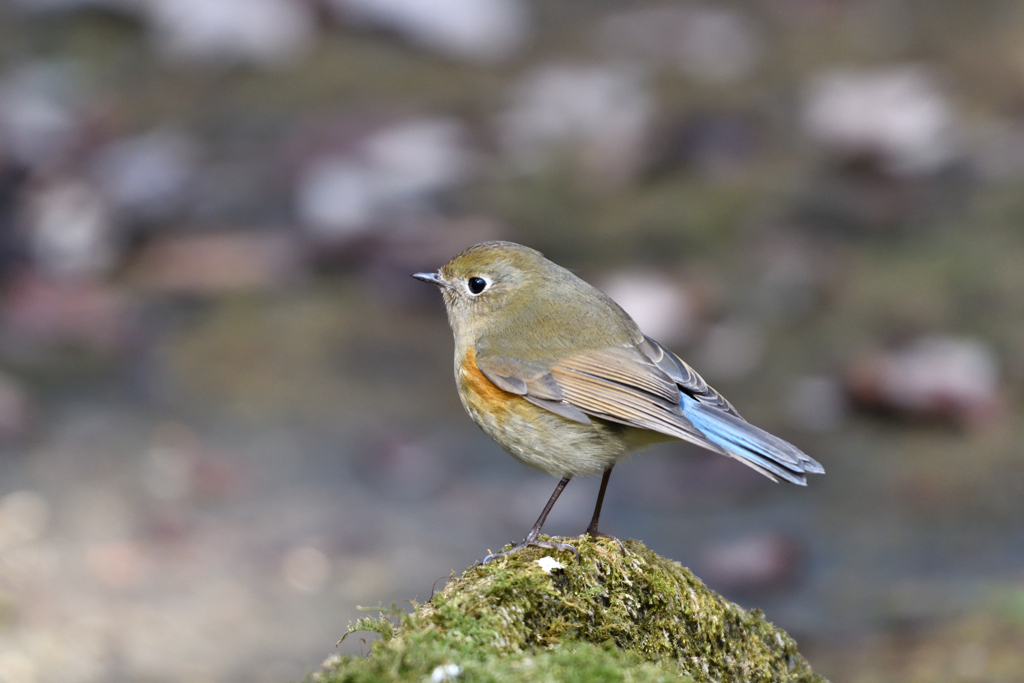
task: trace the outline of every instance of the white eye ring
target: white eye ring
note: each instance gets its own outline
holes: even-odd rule
[[[492,283],[490,280],[485,277],[479,276],[470,276],[466,282],[467,288],[470,294],[475,296],[480,294],[488,289]]]

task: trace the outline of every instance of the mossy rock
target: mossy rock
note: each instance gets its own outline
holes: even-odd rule
[[[627,541],[625,556],[617,541],[584,537],[571,541],[582,555],[578,563],[572,554],[532,548],[484,566],[475,564],[411,614],[392,614],[359,620],[348,631],[372,631],[381,635],[368,657],[335,657],[315,678],[325,682],[406,681],[445,680],[438,668],[447,665],[458,681],[705,681],[745,683],[791,681],[824,683],[799,653],[795,642],[783,631],[770,624],[759,610],[747,611],[710,590],[686,568],[647,549],[640,541]],[[563,567],[546,571],[538,559],[555,558]]]

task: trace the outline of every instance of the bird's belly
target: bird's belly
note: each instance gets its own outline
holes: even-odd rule
[[[629,445],[623,437],[623,430],[598,420],[583,424],[569,420],[537,406],[518,395],[503,391],[495,386],[481,374],[472,358],[466,363],[456,363],[456,379],[460,397],[467,412],[483,431],[512,455],[527,465],[557,476],[583,476],[601,473],[629,450]]]

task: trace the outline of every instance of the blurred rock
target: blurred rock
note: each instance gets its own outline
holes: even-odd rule
[[[935,74],[926,67],[913,65],[871,70],[836,70],[820,74],[804,88],[802,123],[805,134],[827,154],[823,172],[813,178],[808,189],[804,217],[822,228],[839,228],[846,232],[879,232],[932,222],[961,211],[976,184],[974,171],[967,165],[962,142],[962,127],[951,102]]]
[[[873,70],[833,70],[818,75],[807,84],[803,93],[802,122],[805,134],[827,151],[844,159],[878,159],[883,169],[897,177],[934,173],[951,163],[958,155],[953,107],[934,74],[923,66],[902,66]]]
[[[436,118],[413,120],[376,131],[352,147],[350,151],[312,159],[300,170],[295,189],[295,209],[301,225],[313,242],[327,245],[344,243],[375,227],[401,217],[429,214],[431,205],[440,193],[453,189],[465,181],[472,166],[472,158],[466,146],[467,133],[463,125],[455,119]]]
[[[166,218],[180,207],[195,176],[199,149],[197,142],[185,134],[169,129],[157,129],[139,136],[115,141],[105,146],[96,153],[91,166],[91,177],[120,210],[140,220],[150,220]]]
[[[719,589],[743,592],[751,592],[775,589],[786,586],[794,580],[801,567],[803,554],[800,548],[792,539],[777,533],[766,532],[712,545],[701,552],[698,560],[702,575],[709,584]]]
[[[673,6],[627,10],[606,19],[601,29],[601,44],[624,58],[642,60],[657,66],[674,66],[696,80],[712,84],[724,84],[745,80],[752,75],[763,55],[764,45],[756,26],[747,16],[732,8],[695,6],[677,7]]]
[[[78,131],[78,119],[80,78],[73,64],[36,62],[14,70],[0,82],[0,147],[6,147],[17,161],[27,166],[52,170],[64,162],[75,142]]]
[[[101,354],[107,354],[125,350],[134,338],[136,327],[135,309],[129,298],[121,291],[109,285],[85,281],[65,281],[58,283],[43,279],[30,272],[23,272],[10,282],[0,312],[0,344],[8,356],[30,360],[38,353],[66,346]]]
[[[690,291],[679,282],[657,273],[636,271],[616,273],[603,281],[601,289],[621,306],[636,322],[644,333],[666,344],[684,343],[691,338],[698,323],[695,298]]]
[[[32,187],[26,197],[25,221],[31,259],[41,274],[54,279],[104,276],[116,265],[120,252],[120,237],[117,233],[113,209],[96,187],[86,181],[74,178],[57,180]]]
[[[297,217],[307,233],[317,242],[345,241],[368,230],[375,216],[376,204],[371,188],[373,183],[370,174],[364,166],[347,159],[325,158],[310,164],[303,172],[298,181],[295,200]]]
[[[448,118],[414,120],[385,129],[367,139],[364,146],[365,159],[377,175],[378,192],[396,202],[411,201],[453,187],[463,181],[469,168],[470,158],[466,146],[467,130],[458,120]]]
[[[352,25],[393,31],[417,45],[433,50],[450,57],[488,64],[503,61],[519,50],[528,37],[529,23],[526,5],[520,0],[326,0],[339,18]]]
[[[800,428],[812,432],[830,432],[839,428],[844,421],[848,408],[845,392],[840,382],[831,377],[819,376],[798,378],[789,394],[788,410],[791,421]]]
[[[207,296],[246,291],[278,289],[298,277],[302,270],[301,255],[297,241],[288,233],[277,231],[224,231],[220,232],[156,236],[146,243],[132,261],[129,268],[129,280],[142,290],[163,294]]]
[[[517,86],[512,106],[500,119],[500,135],[502,147],[516,168],[523,173],[535,173],[565,154],[569,154],[590,179],[604,185],[617,185],[630,181],[640,169],[655,107],[642,72],[630,66],[597,66],[547,65],[528,73]]]
[[[311,48],[316,36],[315,19],[310,4],[288,0],[144,0],[145,15],[151,27],[158,52],[170,62],[210,62],[231,64],[240,63],[268,67],[283,67],[294,63]]]
[[[855,364],[849,372],[848,381],[851,396],[863,407],[911,417],[944,421],[959,425],[975,425],[989,421],[999,414],[1003,404],[997,360],[991,349],[980,341],[938,336],[921,338],[897,351],[879,354]]]

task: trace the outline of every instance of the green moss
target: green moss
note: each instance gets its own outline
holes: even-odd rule
[[[368,657],[340,657],[315,677],[325,682],[396,681],[424,680],[438,665],[455,664],[462,668],[459,681],[679,681],[760,682],[825,680],[813,673],[789,636],[766,621],[760,611],[746,611],[709,590],[685,568],[654,553],[637,541],[627,541],[628,554],[624,556],[616,542],[584,537],[573,541],[583,559],[533,548],[485,566],[473,566],[413,613],[358,620],[348,632],[371,631],[381,634]],[[565,567],[546,574],[536,560],[553,554]]]

